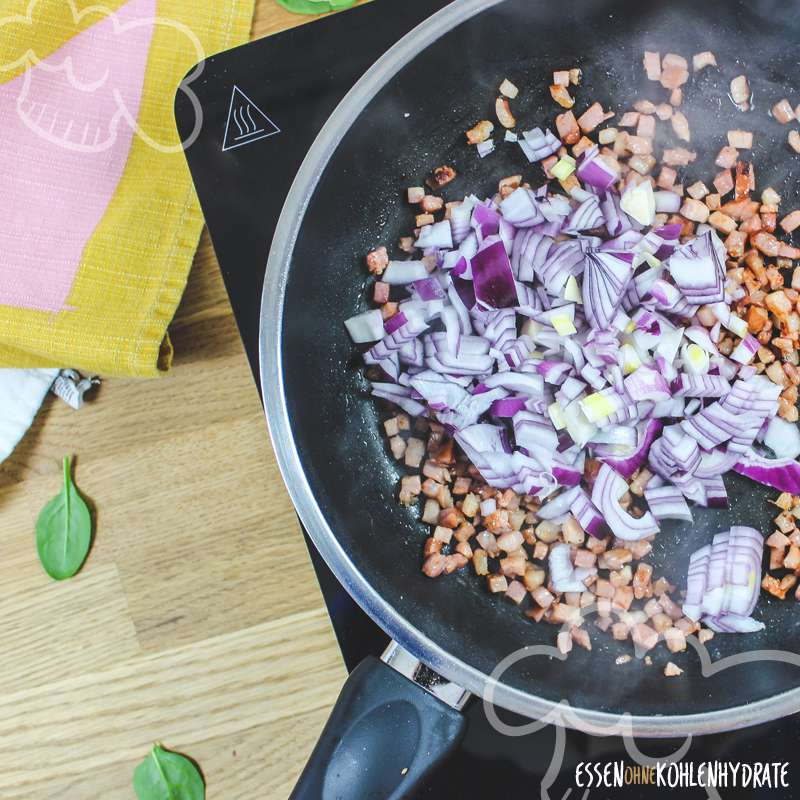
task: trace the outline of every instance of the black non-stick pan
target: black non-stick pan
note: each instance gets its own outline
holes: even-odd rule
[[[772,0],[699,4],[698,0],[547,2],[543,0],[456,0],[403,39],[372,68],[343,101],[312,146],[287,199],[269,257],[262,307],[261,352],[262,383],[271,433],[285,481],[302,520],[321,553],[348,591],[403,649],[451,683],[482,696],[491,684],[495,704],[537,718],[565,700],[574,711],[566,723],[599,729],[626,715],[636,735],[661,736],[714,732],[761,722],[800,710],[799,667],[768,656],[705,676],[695,650],[670,657],[686,670],[680,679],[664,679],[662,669],[669,653],[654,652],[650,667],[641,658],[619,667],[614,659],[631,647],[594,634],[592,652],[574,651],[566,661],[546,654],[522,658],[491,683],[489,677],[503,658],[525,646],[552,645],[555,628],[527,620],[517,608],[488,593],[469,570],[431,581],[420,573],[421,546],[428,533],[415,512],[398,505],[395,498],[400,469],[387,451],[380,429],[380,410],[371,399],[342,320],[365,308],[363,254],[379,244],[393,245],[414,223],[402,190],[420,184],[432,166],[452,163],[460,176],[443,192],[449,201],[470,192],[493,194],[500,176],[522,172],[534,184],[541,176],[515,145],[503,144],[484,161],[465,145],[463,132],[480,119],[491,118],[498,85],[506,76],[522,89],[514,108],[521,129],[550,124],[558,111],[547,91],[552,70],[581,66],[585,78],[577,92],[579,112],[595,100],[619,112],[640,97],[663,100],[663,89],[645,79],[641,60],[645,48],[685,55],[712,49],[720,65],[694,79],[685,105],[698,158],[689,180],[713,176],[713,158],[731,127],[754,131],[758,187],[774,186],[787,210],[797,206],[800,160],[785,146],[787,130],[768,115],[769,107],[784,96],[800,102],[800,71],[795,50],[800,37],[800,5]],[[328,763],[308,768],[297,796],[400,797],[460,732],[458,713],[378,661],[358,670],[317,749]],[[730,510],[695,510],[695,524],[665,523],[648,562],[682,587],[690,553],[732,523],[747,523],[768,534],[775,511],[766,489],[737,476],[726,476]],[[757,635],[718,635],[707,646],[712,661],[755,650],[798,651],[800,616],[793,601],[781,603],[764,596],[755,611],[767,628]],[[743,115],[726,95],[731,77],[746,73],[753,89],[753,111]],[[379,769],[361,768],[364,754],[380,759]],[[369,693],[384,687],[395,702],[385,702]]]

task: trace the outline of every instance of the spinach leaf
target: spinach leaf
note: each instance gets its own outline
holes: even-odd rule
[[[205,800],[205,784],[199,771],[192,761],[185,756],[166,750],[156,743],[148,756],[136,768],[133,778],[133,787],[139,800]]]
[[[320,14],[329,12],[333,10],[342,9],[355,4],[356,0],[276,0],[279,4],[288,10],[294,13],[305,14]]]
[[[79,494],[71,478],[70,469],[70,457],[66,456],[63,462],[64,485],[60,493],[47,503],[42,510],[36,522],[36,541],[38,554],[41,564],[49,576],[56,580],[63,580],[76,574],[86,559],[91,544],[92,528],[91,516],[88,507]]]

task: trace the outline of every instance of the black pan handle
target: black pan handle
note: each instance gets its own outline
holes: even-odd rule
[[[458,744],[465,730],[465,719],[462,714],[378,658],[369,656],[352,671],[344,686],[313,752],[291,795],[291,800],[398,800],[409,797]]]

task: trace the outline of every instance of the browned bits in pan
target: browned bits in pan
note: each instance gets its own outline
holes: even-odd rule
[[[431,174],[426,180],[426,182],[432,189],[438,189],[448,184],[456,177],[456,170],[450,166],[439,166],[434,169]]]

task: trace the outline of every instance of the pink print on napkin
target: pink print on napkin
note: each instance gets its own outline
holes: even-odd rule
[[[105,213],[125,167],[134,132],[128,120],[137,120],[157,0],[131,0],[116,11],[67,41],[63,47],[0,88],[0,305],[54,312],[63,310],[89,239]]]

